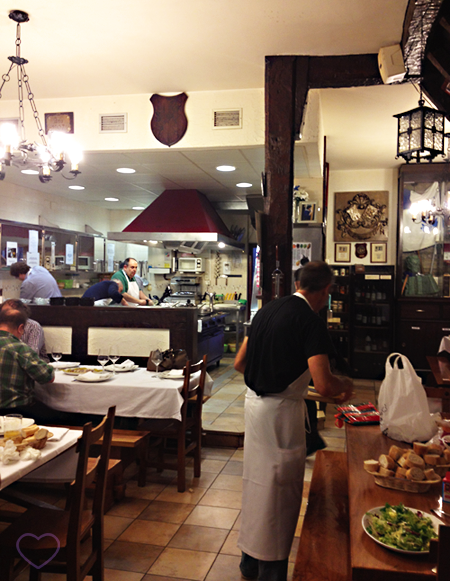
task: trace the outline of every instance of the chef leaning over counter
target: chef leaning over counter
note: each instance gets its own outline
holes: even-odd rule
[[[110,304],[120,304],[124,306],[128,306],[128,303],[122,295],[123,289],[123,283],[119,279],[114,280],[105,280],[95,284],[85,291],[82,298],[93,298],[96,306],[107,306]]]
[[[152,305],[153,303],[139,288],[138,283],[135,278],[138,265],[137,261],[133,258],[127,257],[123,263],[121,269],[112,275],[112,280],[120,280],[123,285],[123,297],[127,302],[140,305]]]

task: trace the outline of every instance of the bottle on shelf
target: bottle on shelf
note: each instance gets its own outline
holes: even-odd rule
[[[284,284],[284,273],[280,270],[279,265],[278,248],[278,244],[276,247],[276,267],[272,274],[272,299],[276,299],[282,297],[284,293],[283,294]]]

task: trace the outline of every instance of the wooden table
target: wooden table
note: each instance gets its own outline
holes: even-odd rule
[[[450,412],[450,361],[445,357],[431,356],[427,356],[427,360],[430,366],[431,372],[438,387],[430,387],[426,386],[425,388],[428,397],[438,398],[442,399],[442,412]]]
[[[429,492],[416,494],[379,487],[375,484],[373,476],[367,473],[363,467],[364,460],[372,458],[378,459],[379,454],[387,453],[392,443],[408,449],[408,445],[390,439],[381,434],[379,426],[353,426],[346,424],[347,443],[349,515],[350,519],[350,556],[353,581],[430,581],[436,578],[431,569],[437,564],[427,554],[406,556],[384,548],[376,543],[364,532],[361,522],[364,514],[370,509],[381,506],[387,502],[393,505],[402,503],[406,506],[422,510],[430,514],[432,508],[438,507],[441,490],[441,485],[432,486]]]

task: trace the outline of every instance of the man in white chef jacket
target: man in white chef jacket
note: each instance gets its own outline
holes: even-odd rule
[[[152,305],[153,303],[139,288],[138,284],[135,278],[138,264],[134,258],[129,257],[123,262],[121,270],[113,274],[112,280],[120,280],[123,285],[123,298],[129,303],[140,305]]]
[[[244,374],[246,384],[249,388],[246,395],[242,518],[238,546],[243,551],[240,567],[243,578],[261,581],[286,581],[289,555],[298,520],[301,503],[306,453],[305,422],[306,408],[304,400],[312,376],[315,389],[324,397],[335,397],[338,404],[351,399],[353,386],[350,379],[332,374],[329,361],[334,349],[324,321],[317,314],[327,303],[333,276],[330,267],[324,262],[310,262],[295,273],[296,291],[293,295],[272,301],[263,307],[253,319],[250,331],[236,357],[234,368]]]

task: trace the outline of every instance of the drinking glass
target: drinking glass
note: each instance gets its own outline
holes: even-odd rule
[[[19,436],[21,432],[22,422],[22,414],[7,414],[4,418],[4,438],[5,440],[9,439],[13,439]]]
[[[152,362],[156,367],[156,374],[152,377],[158,377],[158,369],[159,365],[163,360],[162,354],[160,350],[158,349],[152,352]]]
[[[113,374],[115,374],[115,364],[119,358],[120,356],[117,354],[118,352],[117,348],[114,346],[110,348],[109,355],[109,359],[113,364]]]
[[[62,352],[55,347],[52,347],[52,357],[55,362],[56,362],[60,360],[62,356]]]
[[[102,367],[102,372],[104,372],[104,366],[107,362],[109,358],[108,355],[104,355],[103,356],[102,351],[99,351],[97,359],[99,363]]]

